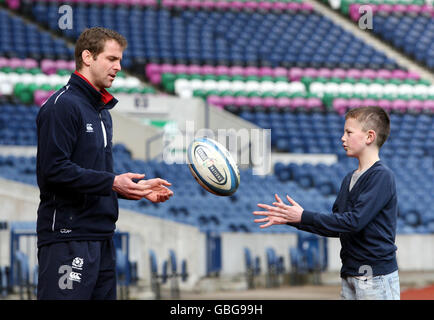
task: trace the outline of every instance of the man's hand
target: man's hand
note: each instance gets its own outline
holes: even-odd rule
[[[144,174],[130,173],[126,173],[119,175],[115,176],[115,177],[112,189],[119,194],[128,199],[133,200],[139,200],[153,192],[148,187],[134,182],[133,179],[143,179],[145,175]]]
[[[287,195],[286,197],[291,204],[291,206],[284,204],[283,202],[277,194],[275,194],[276,202],[274,202],[272,206],[264,204],[258,204],[258,208],[259,207],[264,209],[268,211],[254,211],[253,214],[255,215],[266,216],[266,218],[256,219],[255,218],[254,222],[258,223],[267,222],[259,227],[264,228],[275,225],[290,223],[297,223],[301,222],[301,217],[304,209],[296,202]]]
[[[171,186],[171,183],[170,183],[165,180],[158,178],[153,178],[155,179],[141,180],[137,184],[147,187],[147,190],[151,190],[151,193],[148,194],[144,197],[150,201],[155,203],[167,201],[174,193],[169,189],[165,186]]]

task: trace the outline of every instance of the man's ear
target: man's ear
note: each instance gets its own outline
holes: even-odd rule
[[[367,138],[366,143],[369,145],[373,143],[374,141],[375,143],[376,137],[376,132],[373,130],[368,130],[367,133]]]
[[[91,61],[93,58],[93,57],[90,51],[88,50],[83,50],[81,54],[82,56],[83,64],[87,66],[90,66],[91,62]]]

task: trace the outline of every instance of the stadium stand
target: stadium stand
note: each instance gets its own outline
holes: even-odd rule
[[[1,222],[1,230],[9,231],[10,235],[8,241],[10,245],[9,263],[8,266],[0,266],[0,295],[5,297],[9,294],[17,292],[20,299],[32,299],[36,297],[36,291],[38,280],[38,265],[36,259],[36,223],[33,221],[14,221],[8,224]],[[130,259],[129,242],[129,233],[116,231],[114,236],[114,240],[116,251],[116,272],[118,283],[119,299],[129,299],[129,287],[134,285],[138,282],[137,269],[137,262]],[[186,270],[186,266],[183,266],[183,270]]]
[[[181,263],[181,269],[179,273],[178,271],[177,258],[174,250],[170,249],[169,252],[169,256],[168,260],[164,260],[162,266],[162,270],[160,274],[159,272],[158,261],[154,250],[149,250],[150,267],[151,273],[151,287],[156,299],[158,300],[162,298],[161,293],[161,286],[165,284],[170,280],[170,297],[174,299],[179,299],[180,295],[179,282],[180,278],[184,283],[188,279],[187,262],[184,258]]]
[[[320,273],[326,269],[328,264],[327,247],[327,242],[325,238],[309,233],[298,231],[297,234],[297,246],[289,248],[290,263],[292,267],[291,270],[291,282],[296,285],[304,282],[303,278],[309,274],[313,275],[313,284],[321,284]]]
[[[281,285],[282,281],[281,276],[285,273],[285,269],[282,256],[278,256],[275,251],[271,246],[266,249],[266,263],[267,267],[266,280],[266,287],[277,287]]]
[[[260,256],[252,257],[251,250],[245,246],[244,251],[244,257],[246,270],[245,277],[246,275],[247,288],[252,290],[255,286],[255,277],[256,277],[261,273],[260,260]]]
[[[148,177],[163,177],[172,182],[175,195],[167,205],[153,204],[145,200],[135,201],[119,200],[120,207],[142,214],[196,227],[207,236],[206,274],[218,275],[222,265],[220,233],[262,233],[266,234],[295,233],[298,246],[289,249],[289,259],[294,283],[298,283],[297,276],[326,270],[328,257],[320,254],[318,238],[308,238],[304,233],[282,226],[261,230],[250,223],[257,199],[268,199],[271,193],[290,194],[298,203],[315,211],[329,212],[344,175],[355,168],[355,161],[346,158],[340,142],[345,112],[354,107],[379,105],[391,114],[392,132],[382,151],[381,157],[396,175],[400,209],[397,230],[399,234],[434,234],[434,215],[431,204],[434,176],[434,85],[366,41],[357,37],[304,1],[256,1],[94,0],[72,0],[74,29],[59,30],[58,22],[60,1],[0,0],[0,146],[36,147],[35,119],[39,108],[52,93],[65,85],[75,67],[72,43],[86,27],[103,25],[125,35],[129,43],[122,62],[125,72],[119,73],[110,92],[133,94],[159,94],[157,88],[168,94],[186,98],[196,97],[215,107],[228,111],[260,127],[271,129],[272,152],[310,155],[335,154],[338,161],[332,165],[303,163],[275,163],[272,174],[262,177],[253,174],[251,169],[242,169],[240,189],[231,197],[218,198],[204,191],[192,178],[187,166],[134,158],[122,142],[113,146],[115,172],[145,172]],[[360,18],[359,6],[368,4],[376,13],[372,33],[431,71],[434,67],[434,49],[433,9],[420,0],[404,1],[374,1],[342,0],[337,10],[354,23]],[[12,283],[31,296],[38,268],[29,264],[29,254],[17,249],[12,256],[17,261],[0,268],[0,294],[5,295]],[[185,260],[178,267],[175,251],[171,250],[160,271],[155,251],[149,251],[152,289],[157,299],[161,297],[160,286],[172,279],[172,297],[179,297],[179,278],[184,281],[189,277]],[[0,154],[0,177],[36,186],[35,157]],[[266,250],[265,268],[261,269],[258,255],[254,260],[246,247],[244,252],[248,287],[253,287],[255,275],[268,269],[269,286],[277,285],[276,277],[286,271],[283,261],[271,247]],[[119,244],[117,254],[122,298],[128,298],[128,287],[138,281],[137,261],[128,260],[128,252]]]
[[[434,57],[432,48],[432,44],[434,40],[434,25],[432,17],[434,16],[434,7],[427,2],[422,0],[400,1],[389,1],[381,0],[369,1],[345,0],[340,2],[340,4],[337,9],[345,16],[357,23],[361,17],[369,8],[373,14],[372,32],[381,39],[394,46],[402,52],[411,57],[416,61],[427,66],[431,71],[434,70]],[[329,1],[323,0],[324,3]]]

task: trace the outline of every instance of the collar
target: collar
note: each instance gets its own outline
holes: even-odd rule
[[[98,90],[91,82],[80,73],[77,71],[76,71],[73,73],[82,79],[94,89],[100,95],[100,99],[103,103],[105,105],[107,104],[115,98],[104,88],[102,90]]]

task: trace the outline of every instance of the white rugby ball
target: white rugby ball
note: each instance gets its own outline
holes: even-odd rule
[[[226,148],[219,143],[209,138],[196,138],[189,146],[187,151],[188,157],[188,165],[192,174],[197,181],[203,188],[212,193],[221,196],[231,196],[237,189],[240,182],[240,176],[238,168],[231,155]]]

